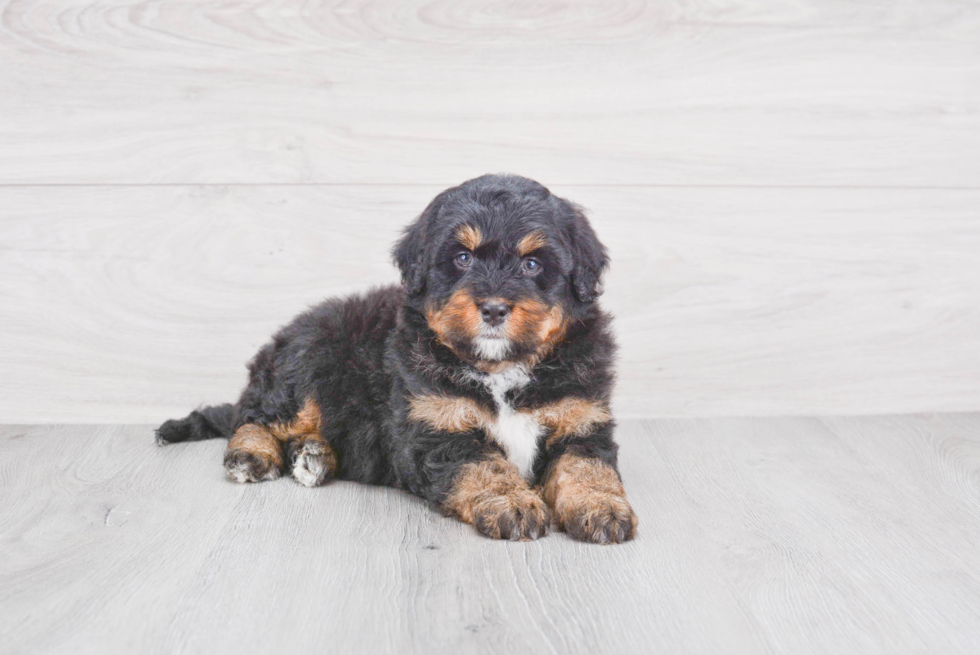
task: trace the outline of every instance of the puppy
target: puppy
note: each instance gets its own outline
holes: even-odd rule
[[[303,485],[315,487],[335,478],[396,487],[414,493],[494,539],[530,540],[543,536],[552,524],[577,539],[601,544],[632,540],[638,524],[618,474],[614,422],[609,409],[615,348],[608,317],[595,303],[608,257],[581,209],[532,180],[515,176],[486,175],[440,193],[405,231],[392,250],[403,284],[321,303],[280,330],[249,364],[249,381],[236,404],[202,408],[183,419],[167,421],[157,431],[158,444],[230,436],[224,463],[228,476],[239,483],[277,479],[285,470]]]

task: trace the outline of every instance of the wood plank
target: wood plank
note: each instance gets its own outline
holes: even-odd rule
[[[905,416],[832,419],[849,424],[852,438],[844,442],[817,419],[721,419],[643,423],[657,456],[667,462],[673,476],[666,484],[680,487],[660,507],[670,506],[671,516],[702,532],[715,544],[739,596],[760,624],[776,652],[963,652],[974,652],[980,645],[980,559],[976,558],[979,521],[975,494],[966,495],[960,490],[923,497],[914,488],[925,481],[919,468],[912,486],[878,457],[882,443],[906,445],[893,449],[892,459],[906,466],[943,467],[935,449],[922,458],[922,427],[930,418]],[[964,414],[960,424],[975,436],[980,430],[980,416]],[[974,438],[970,450],[973,459],[980,455],[980,446]],[[868,450],[854,451],[852,443],[870,443]]]
[[[344,653],[657,652],[806,653],[973,653],[980,644],[980,561],[976,556],[980,526],[976,485],[980,451],[980,414],[978,415],[624,421],[620,429],[623,480],[642,522],[638,540],[616,547],[585,546],[556,533],[534,543],[496,543],[397,490],[337,482],[313,491],[288,480],[239,487],[221,478],[222,440],[156,448],[150,426],[7,426],[0,428],[0,616],[0,640],[6,653],[254,652],[311,650],[326,643]]]
[[[328,642],[340,652],[568,652],[585,647],[595,650],[653,644],[684,653],[731,647],[757,653],[763,641],[735,600],[688,555],[681,571],[665,559],[655,540],[614,548],[584,546],[557,534],[532,544],[492,542],[457,521],[439,516],[416,499],[398,491],[338,482],[312,492],[289,480],[242,487],[220,479],[220,441],[157,450],[149,427],[123,427],[5,428],[2,436],[3,462],[19,462],[3,469],[4,503],[0,515],[5,553],[0,600],[4,621],[5,652],[263,652],[272,647],[305,651]],[[694,598],[678,582],[695,585],[704,598]],[[44,455],[60,460],[53,476]],[[709,622],[718,626],[713,634],[696,629]]]
[[[147,4],[133,0],[8,0],[1,2],[0,183],[423,183],[443,186],[489,171],[516,171],[551,184],[593,183],[675,185],[853,185],[977,187],[980,156],[980,5],[952,0],[932,0],[870,5],[812,0],[651,4],[594,0],[563,5],[415,0],[390,9],[384,5],[201,0]]]
[[[701,189],[636,189],[581,187],[554,189],[586,205],[613,258],[603,303],[617,316],[616,328],[622,345],[616,408],[619,416],[760,415],[970,410],[980,406],[980,233],[978,192],[913,190]],[[5,300],[0,305],[0,419],[21,422],[161,421],[202,403],[234,400],[244,381],[244,364],[273,332],[311,302],[398,279],[386,253],[401,229],[439,189],[434,187],[238,187],[0,188],[0,290]]]

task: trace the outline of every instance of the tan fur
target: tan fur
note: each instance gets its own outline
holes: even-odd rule
[[[534,492],[520,475],[517,468],[500,455],[493,455],[487,459],[464,465],[456,476],[453,488],[443,505],[443,510],[465,522],[480,526],[490,537],[501,538],[508,522],[517,526],[523,538],[546,528],[549,519],[547,507],[538,494]]]
[[[537,343],[534,354],[521,363],[531,368],[554,348],[564,337],[567,327],[567,319],[561,306],[550,307],[541,301],[530,299],[513,304],[504,326],[505,335],[509,340],[526,343]],[[479,335],[483,321],[477,302],[467,289],[459,289],[440,307],[431,306],[426,309],[427,322],[442,344],[452,349],[454,339],[473,339]],[[484,372],[499,372],[512,366],[514,362],[494,362],[476,366]]]
[[[488,361],[479,360],[472,362],[473,366],[482,372],[487,373],[501,373],[511,368],[516,365],[516,362],[510,361]]]
[[[593,458],[584,458],[566,452],[550,467],[543,486],[543,498],[553,509],[556,522],[560,527],[596,543],[610,543],[633,538],[638,524],[638,519],[626,499],[624,489],[618,474],[601,460]],[[616,529],[622,530],[621,539]]]
[[[331,477],[335,474],[338,466],[338,459],[336,453],[322,435],[322,425],[323,419],[319,408],[313,398],[307,398],[303,406],[294,418],[286,423],[278,422],[270,425],[270,433],[277,439],[283,442],[306,442],[315,441],[322,445],[317,449]]]
[[[494,421],[494,417],[492,413],[482,407],[473,400],[465,397],[452,397],[437,395],[413,396],[409,401],[409,417],[412,421],[425,423],[434,429],[452,433],[457,433],[479,428],[484,429]]]
[[[429,325],[447,347],[456,335],[471,339],[477,336],[483,320],[474,298],[466,289],[456,291],[441,308],[427,308],[427,320]]]
[[[462,245],[471,251],[475,251],[482,243],[482,234],[479,228],[469,225],[462,225],[456,229],[455,234],[457,241]]]
[[[287,423],[277,422],[270,426],[270,431],[278,440],[285,441],[298,438],[313,438],[321,436],[322,418],[319,408],[312,398],[308,398],[293,420]]]
[[[546,243],[546,236],[540,232],[533,232],[524,236],[518,243],[516,249],[518,254],[523,257],[543,247]]]
[[[424,423],[434,429],[452,433],[457,433],[477,429],[489,430],[496,420],[495,414],[469,398],[438,395],[413,396],[409,401],[409,417],[412,421]],[[569,397],[535,408],[517,410],[533,417],[538,423],[551,430],[547,442],[549,446],[567,437],[588,435],[596,427],[610,421],[612,417],[607,407],[602,403],[581,398]]]
[[[538,357],[543,357],[563,339],[567,328],[567,321],[561,306],[556,305],[549,311],[540,324],[538,330],[539,345],[537,351]]]
[[[238,429],[228,442],[228,451],[245,451],[257,456],[277,468],[281,468],[283,464],[282,450],[280,444],[269,430],[263,426],[256,424],[245,424]]]
[[[562,307],[558,305],[549,308],[545,303],[534,299],[527,299],[513,305],[505,327],[506,337],[514,341],[537,343],[536,351],[525,365],[532,367],[552,350],[564,337],[567,327],[567,321]]]
[[[612,420],[612,416],[605,404],[581,398],[567,397],[561,400],[536,408],[531,412],[539,423],[552,431],[546,442],[550,446],[565,438],[573,436],[585,436],[592,432],[595,428]]]

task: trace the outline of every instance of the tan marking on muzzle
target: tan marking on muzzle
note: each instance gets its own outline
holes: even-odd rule
[[[512,307],[505,326],[505,335],[512,341],[523,343],[537,343],[535,355],[539,359],[544,356],[554,348],[564,336],[567,326],[567,321],[561,306],[557,305],[549,308],[545,303],[535,299],[527,299],[515,303]]]
[[[448,346],[452,343],[454,337],[460,336],[467,339],[472,339],[478,336],[483,320],[473,296],[466,290],[457,290],[441,308],[427,308],[427,320],[430,327],[444,344]]]

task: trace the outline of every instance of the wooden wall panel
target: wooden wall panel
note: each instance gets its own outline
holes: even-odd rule
[[[489,171],[513,171],[557,183],[976,187],[980,137],[980,5],[950,0],[883,3],[796,1],[657,2],[593,0],[572,3],[418,0],[407,2],[276,2],[193,0],[159,3],[77,0],[12,0],[1,3],[0,183],[424,183],[444,186]]]
[[[622,347],[617,409],[624,416],[905,412],[972,409],[980,405],[980,191],[851,189],[656,189],[558,186],[554,190],[585,205],[614,258],[603,302],[614,314]],[[278,326],[318,299],[397,280],[387,252],[399,231],[441,189],[421,186],[357,187],[154,186],[0,188],[0,291],[5,299],[0,308],[0,419],[6,422],[155,421],[184,412],[199,403],[232,400],[244,381],[244,363]]]

